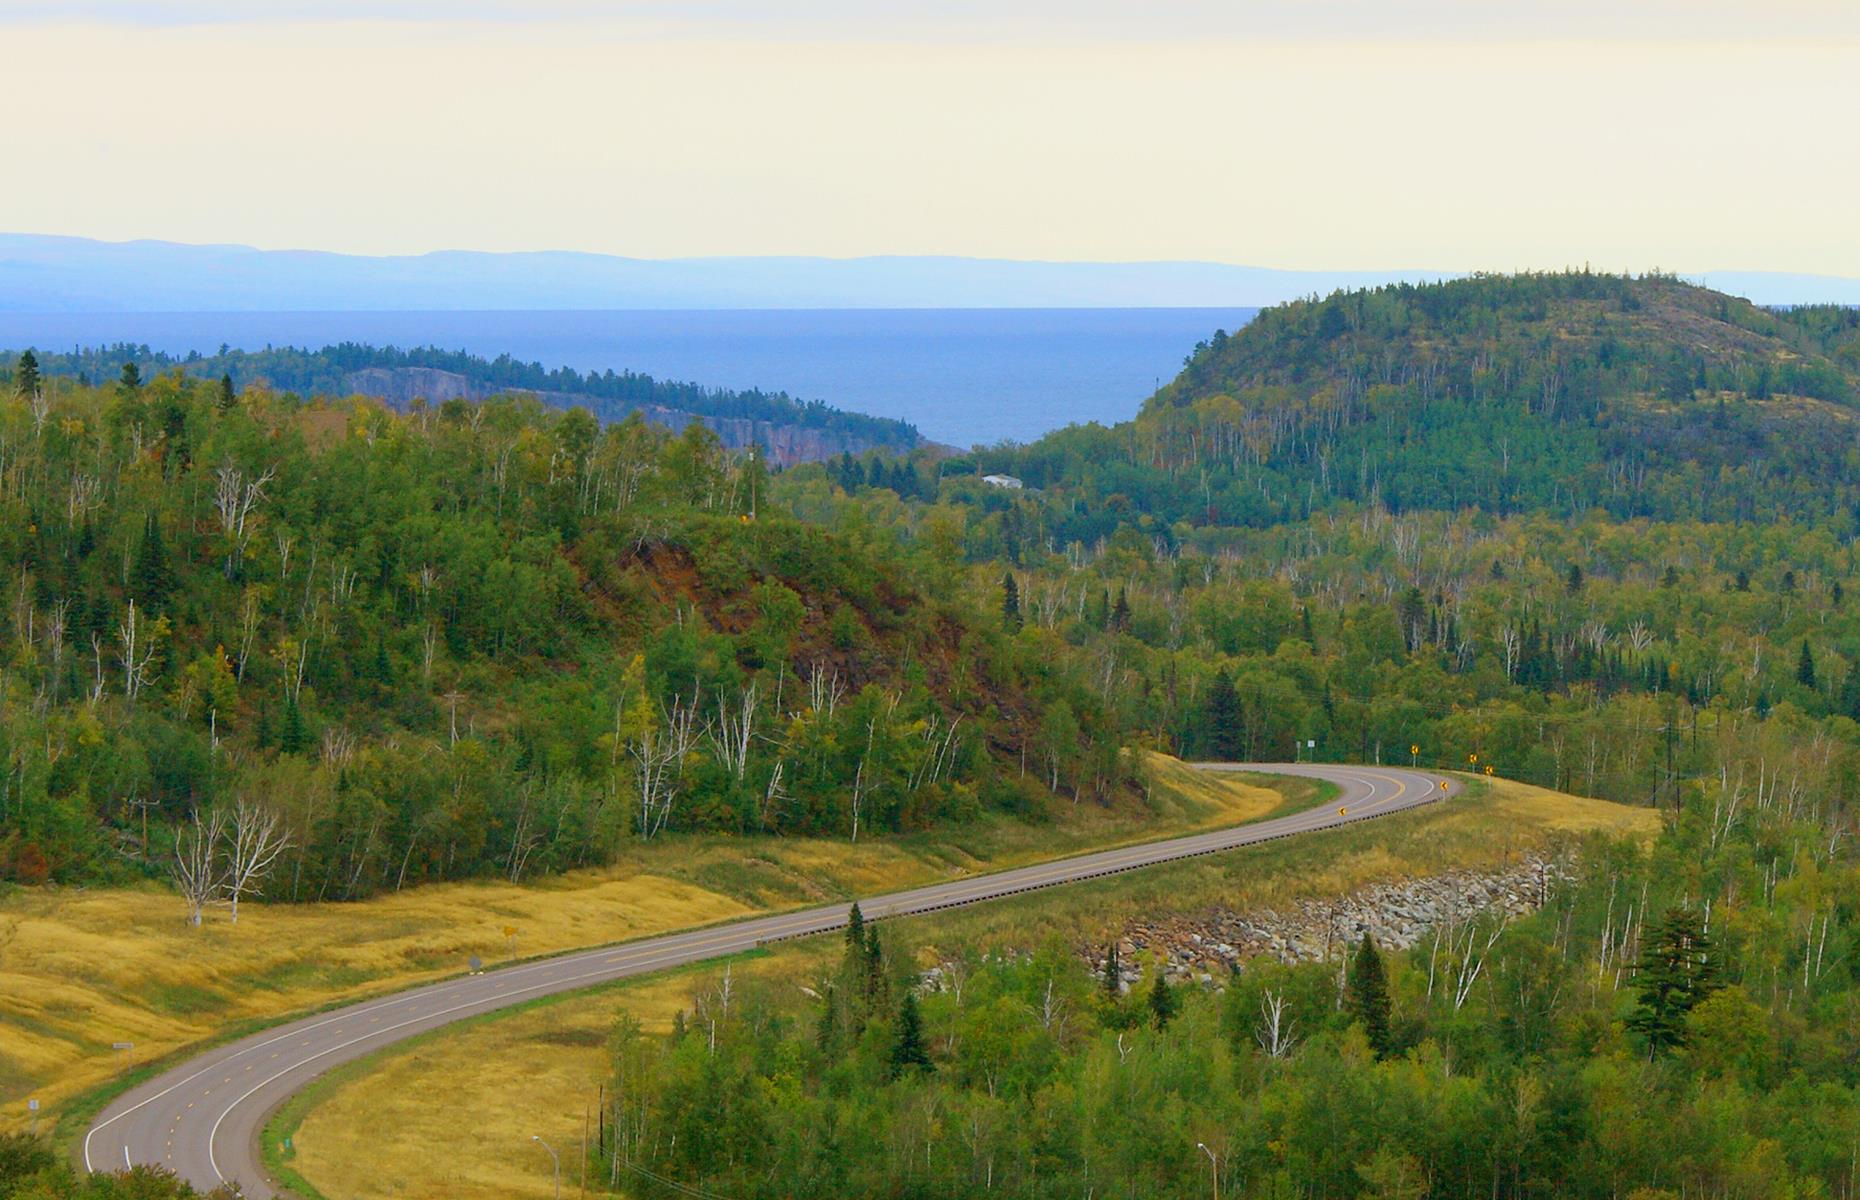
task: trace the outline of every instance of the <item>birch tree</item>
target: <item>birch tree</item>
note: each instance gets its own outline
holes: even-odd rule
[[[258,890],[275,862],[290,845],[290,838],[276,812],[253,802],[242,800],[235,806],[226,835],[225,891],[230,902],[231,922],[237,923],[240,897]]]
[[[188,923],[195,927],[201,926],[203,908],[218,896],[225,880],[218,848],[226,826],[224,813],[215,809],[203,821],[197,811],[188,823],[174,831],[174,855],[170,871],[176,886],[188,906]]]

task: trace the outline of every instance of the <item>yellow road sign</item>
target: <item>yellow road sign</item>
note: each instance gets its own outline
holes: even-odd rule
[[[1341,807],[1337,810],[1340,816],[1347,815],[1347,807]]]

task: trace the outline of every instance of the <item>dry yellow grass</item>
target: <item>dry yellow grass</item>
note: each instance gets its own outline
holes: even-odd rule
[[[295,1130],[293,1167],[331,1200],[446,1197],[475,1200],[511,1197],[547,1200],[553,1187],[548,1155],[527,1142],[536,1133],[562,1149],[579,1144],[583,1109],[606,1076],[605,1037],[620,1010],[661,1029],[719,969],[713,966],[644,980],[441,1033],[408,1050],[387,1052],[328,1090]],[[1055,936],[1069,942],[1100,941],[1132,916],[1191,911],[1216,903],[1238,908],[1281,903],[1298,896],[1339,894],[1373,881],[1461,866],[1482,867],[1540,847],[1556,835],[1594,832],[1617,836],[1652,836],[1660,820],[1654,811],[1575,797],[1509,781],[1462,778],[1472,785],[1459,799],[1399,817],[1293,840],[898,923],[893,947],[928,942],[1025,947]],[[811,979],[836,948],[829,939],[813,939],[734,966],[739,976],[795,982]],[[1278,794],[1251,788],[1220,799],[1257,818],[1279,802]],[[1186,784],[1219,786],[1204,776],[1191,776]]]
[[[635,1015],[649,1031],[668,1032],[675,1012],[690,1008],[694,990],[716,979],[717,967],[638,979],[591,995],[581,995],[451,1031],[365,1064],[365,1072],[337,1083],[294,1132],[291,1167],[331,1200],[370,1197],[430,1200],[551,1200],[554,1181],[550,1156],[529,1139],[540,1135],[562,1155],[564,1194],[578,1195],[580,1147],[584,1124],[607,1077],[606,1043],[620,1009]],[[730,967],[737,982],[808,979],[832,947],[817,943],[783,947],[772,955],[739,961]]]
[[[1280,802],[1279,794],[1237,779],[1210,780],[1157,755],[1152,811],[1060,807],[1052,823],[1037,826],[993,818],[956,831],[863,842],[767,839],[678,839],[631,848],[615,866],[520,887],[496,882],[439,885],[350,905],[245,906],[237,926],[215,911],[200,930],[184,925],[182,902],[160,888],[25,890],[0,899],[0,1128],[22,1125],[25,1097],[38,1097],[49,1112],[131,1067],[238,1027],[454,973],[475,953],[489,963],[607,942],[835,897],[864,894],[1101,847],[1254,819]],[[112,1043],[127,1041],[134,1050],[114,1053]]]

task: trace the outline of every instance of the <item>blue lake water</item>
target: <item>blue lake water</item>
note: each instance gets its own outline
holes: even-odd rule
[[[1073,422],[1128,420],[1157,385],[1171,378],[1199,340],[1246,323],[1256,309],[1011,309],[97,313],[0,314],[0,347],[56,349],[131,341],[175,354],[282,345],[317,346],[344,341],[403,346],[430,345],[589,370],[622,369],[720,387],[776,390],[850,410],[909,420],[933,440],[961,446],[1031,438]]]

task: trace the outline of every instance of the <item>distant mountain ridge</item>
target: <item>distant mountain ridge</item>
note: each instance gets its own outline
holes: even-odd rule
[[[978,466],[1081,500],[1059,537],[1088,544],[1110,534],[1122,507],[1176,524],[1265,526],[1302,520],[1332,504],[1383,506],[1392,511],[1546,512],[1574,518],[1599,508],[1620,519],[1770,521],[1860,512],[1860,309],[1830,305],[1771,310],[1667,275],[1619,276],[1584,272],[1476,277],[1420,287],[1394,285],[1268,308],[1236,333],[1211,337],[1128,425],[1063,429],[1029,445],[976,452]]]
[[[714,389],[628,372],[586,373],[518,361],[507,355],[494,359],[428,347],[408,350],[345,343],[316,350],[285,347],[253,352],[228,349],[217,355],[177,357],[130,344],[38,355],[42,372],[97,381],[113,378],[125,362],[135,362],[144,374],[177,367],[190,375],[212,379],[227,374],[239,388],[262,385],[281,391],[332,397],[367,395],[404,408],[415,402],[479,401],[498,394],[527,393],[554,408],[584,407],[602,421],[618,421],[635,412],[651,423],[678,431],[693,421],[703,422],[729,450],[759,445],[772,463],[782,466],[881,449],[898,452],[924,444],[920,433],[906,422],[840,410],[816,401],[799,401],[783,393]],[[6,352],[0,361],[11,364],[15,355]]]
[[[1330,271],[1268,269],[1211,262],[1050,262],[939,256],[881,256],[841,259],[793,256],[643,259],[577,252],[486,253],[463,251],[384,257],[154,241],[110,242],[46,235],[0,234],[0,310],[19,312],[140,311],[290,311],[576,309],[1172,307],[1257,307],[1344,289],[1451,279],[1464,273],[1434,270]],[[1860,280],[1818,275],[1724,271],[1695,277],[1700,283],[1765,304],[1860,303]]]

